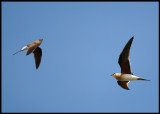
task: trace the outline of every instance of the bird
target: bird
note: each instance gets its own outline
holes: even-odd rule
[[[134,75],[131,70],[130,60],[129,57],[130,53],[130,49],[132,42],[134,38],[134,35],[127,43],[123,49],[119,57],[119,58],[118,62],[121,68],[121,73],[115,73],[110,76],[112,76],[117,80],[118,80],[117,82],[119,86],[123,88],[123,89],[130,90],[130,87],[129,89],[128,85],[130,81],[138,80],[151,81],[143,78],[141,78],[139,77]]]
[[[17,52],[12,55],[14,55],[22,51],[27,50],[28,50],[26,54],[27,55],[31,54],[32,53],[33,53],[35,61],[36,68],[37,70],[39,66],[41,61],[42,53],[42,49],[39,47],[38,46],[42,43],[43,39],[38,39],[40,40],[37,40],[33,42],[32,42],[29,44],[25,46],[20,50]]]

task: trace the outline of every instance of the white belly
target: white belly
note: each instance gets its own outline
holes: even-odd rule
[[[122,74],[121,79],[118,81],[130,81],[137,80],[137,78],[140,78],[136,76],[131,74]]]

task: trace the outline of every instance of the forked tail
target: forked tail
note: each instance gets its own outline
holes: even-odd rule
[[[14,55],[22,51],[22,50],[19,51],[13,54]]]
[[[140,80],[151,81],[146,79],[141,78],[137,78],[137,80]]]

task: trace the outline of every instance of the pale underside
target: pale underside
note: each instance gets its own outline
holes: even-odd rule
[[[137,80],[137,78],[140,78],[136,76],[131,74],[123,74],[120,76],[116,76],[115,78],[119,81],[130,81]]]

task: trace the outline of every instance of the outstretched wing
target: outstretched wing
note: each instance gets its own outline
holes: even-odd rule
[[[33,52],[34,52],[34,51],[37,47],[36,43],[35,45],[33,45],[30,47],[29,47],[26,55],[28,55]]]
[[[27,45],[28,49],[26,56],[27,55],[28,55],[34,51],[39,45],[41,42],[38,41],[40,40],[37,40]]]
[[[122,87],[124,89],[125,89],[129,90],[128,85],[129,81],[117,81],[118,85]]]
[[[131,69],[129,57],[130,53],[130,48],[134,37],[132,37],[125,46],[119,57],[119,61],[118,62],[121,68],[121,73],[126,74],[132,74]]]
[[[40,64],[42,55],[42,51],[41,48],[37,47],[33,52],[36,66],[36,68],[37,70]]]

